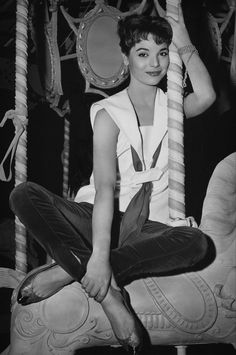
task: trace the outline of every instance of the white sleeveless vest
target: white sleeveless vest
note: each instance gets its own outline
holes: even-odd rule
[[[114,95],[93,104],[91,108],[91,122],[93,126],[96,115],[99,110],[104,109],[107,111],[118,127],[120,131],[118,136],[117,151],[117,179],[115,196],[119,202],[119,207],[120,211],[125,211],[127,206],[134,195],[140,189],[142,182],[153,181],[153,189],[151,197],[149,219],[152,220],[166,223],[169,217],[168,206],[168,146],[167,123],[167,98],[163,91],[158,88],[155,101],[154,118],[153,126],[138,126],[137,119],[133,106],[130,100],[126,89]],[[81,188],[78,192],[75,198],[75,202],[85,202],[94,203],[95,191],[93,174],[90,179],[90,184]],[[135,149],[142,163],[142,171],[136,172],[133,166],[130,144]],[[161,151],[155,168],[150,168],[152,157],[157,147],[162,139],[162,144]]]

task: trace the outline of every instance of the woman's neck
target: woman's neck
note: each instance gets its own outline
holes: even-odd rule
[[[128,95],[135,111],[139,125],[142,126],[152,126],[154,121],[155,98],[156,96],[157,87],[151,86],[146,86],[143,88],[139,86],[139,88],[136,84],[135,86],[130,85],[127,90]]]
[[[137,103],[140,105],[146,105],[151,106],[154,104],[157,90],[157,87],[155,86],[139,86],[130,84],[127,90],[128,93],[133,103]]]

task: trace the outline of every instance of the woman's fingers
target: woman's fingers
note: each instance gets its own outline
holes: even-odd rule
[[[160,5],[158,1],[159,0],[154,0],[154,3],[156,10],[160,17],[165,17],[165,11]]]
[[[84,278],[83,281],[81,281],[82,288],[88,293],[89,293],[92,287],[92,285],[90,281],[88,279]]]
[[[88,289],[88,293],[89,297],[94,298],[96,297],[100,290],[99,286],[95,284],[93,285]]]
[[[93,281],[92,283],[90,279],[85,276],[81,281],[81,285],[82,287],[88,295],[89,295],[93,287]]]
[[[88,284],[89,280],[86,278],[86,274],[81,280],[82,289],[83,287],[85,289]]]
[[[102,287],[94,298],[97,302],[101,303],[105,297],[107,292],[106,288],[104,287]]]
[[[100,286],[102,285],[98,284],[91,280],[88,280],[85,276],[81,281],[81,283],[82,287],[89,297],[93,298],[98,302],[102,302],[102,301],[106,295],[107,291],[107,288],[104,286]]]
[[[89,297],[93,297],[96,296],[99,291],[99,287],[92,282],[88,282],[86,285],[82,285],[83,288],[88,295]]]
[[[183,15],[182,6],[179,6],[178,11],[178,19],[176,19],[169,15],[166,15],[165,18],[169,23],[170,21],[170,24],[180,23],[184,23],[184,19]]]

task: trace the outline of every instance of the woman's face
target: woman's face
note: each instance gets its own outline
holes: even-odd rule
[[[135,81],[137,83],[147,85],[156,86],[166,74],[169,64],[169,52],[168,45],[164,43],[158,45],[153,39],[153,35],[149,34],[146,40],[142,40],[131,48],[130,53],[128,57],[125,56],[125,64],[128,64],[130,73],[131,81]]]

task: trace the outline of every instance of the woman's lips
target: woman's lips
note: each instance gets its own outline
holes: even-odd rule
[[[159,76],[161,73],[161,71],[149,71],[151,72],[147,72],[145,73],[151,76]]]

